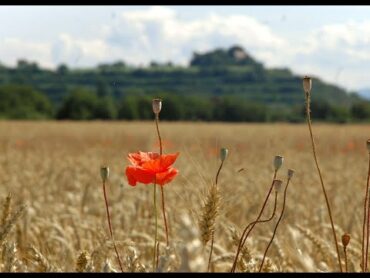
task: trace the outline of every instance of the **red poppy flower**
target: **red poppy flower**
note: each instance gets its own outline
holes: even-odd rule
[[[142,152],[140,151],[135,153],[128,153],[128,159],[132,165],[126,168],[126,174],[128,181],[130,185],[135,186],[137,182],[145,184],[156,183],[162,185],[171,182],[178,173],[178,170],[172,167],[172,165],[178,157],[179,153],[163,155],[159,155],[158,153],[150,152]]]

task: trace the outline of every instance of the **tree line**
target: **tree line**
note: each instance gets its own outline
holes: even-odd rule
[[[147,66],[133,66],[122,61],[100,64],[95,67],[85,68],[70,68],[64,64],[59,65],[56,69],[47,69],[40,67],[37,63],[21,59],[14,68],[0,64],[0,86],[8,84],[29,85],[33,88],[46,94],[53,104],[59,106],[69,92],[75,88],[83,87],[89,90],[104,91],[109,91],[116,102],[133,93],[137,95],[152,95],[166,92],[172,95],[178,95],[210,98],[215,97],[231,96],[244,99],[244,101],[262,103],[273,106],[283,105],[290,106],[301,103],[301,95],[296,93],[301,91],[302,76],[295,75],[288,68],[265,68],[262,63],[256,60],[246,51],[242,47],[235,46],[228,49],[217,49],[204,53],[194,53],[187,66],[176,65],[171,63],[160,63],[153,61]],[[317,77],[313,76],[315,92],[319,92],[317,96],[336,105],[350,105],[362,99],[354,92],[350,93],[334,84],[329,84]]]
[[[50,101],[45,93],[36,90],[30,86],[9,84],[0,86],[0,119],[47,119],[70,120],[151,120],[153,116],[150,109],[152,98],[159,97],[163,99],[163,108],[161,114],[161,120],[176,121],[180,120],[189,121],[215,121],[238,122],[275,122],[279,121],[292,122],[304,122],[304,106],[303,95],[301,105],[279,106],[273,106],[247,100],[233,96],[212,96],[208,97],[191,95],[187,96],[165,93],[157,93],[153,95],[133,93],[124,95],[119,99],[114,98],[110,93],[103,90],[90,90],[82,87],[72,89],[60,104],[56,105]],[[345,106],[330,103],[324,100],[313,98],[311,106],[313,118],[317,120],[340,123],[351,122],[370,122],[370,101],[361,101]]]

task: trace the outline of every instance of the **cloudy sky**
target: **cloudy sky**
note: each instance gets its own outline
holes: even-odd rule
[[[64,62],[71,67],[88,67],[121,60],[133,65],[146,65],[153,60],[163,62],[171,61],[177,64],[187,65],[194,51],[202,52],[221,47],[226,48],[236,44],[241,45],[253,56],[267,67],[287,67],[297,74],[310,74],[319,76],[326,81],[333,82],[349,90],[356,90],[370,87],[370,6],[206,6],[0,6],[0,63],[13,67],[20,58],[35,62],[44,67],[52,68]]]

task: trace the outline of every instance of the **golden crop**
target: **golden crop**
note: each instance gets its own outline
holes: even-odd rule
[[[107,188],[115,240],[123,263],[124,271],[151,271],[154,227],[152,185],[139,184],[135,187],[129,186],[123,170],[128,165],[127,154],[134,151],[159,151],[154,122],[18,122],[2,121],[0,125],[0,174],[1,222],[0,239],[2,252],[0,270],[13,272],[54,271],[120,271],[107,225],[100,172],[100,167],[104,165],[110,168]],[[166,249],[163,225],[159,204],[159,252],[158,272],[207,271],[209,245],[203,245],[198,223],[204,198],[209,187],[213,182],[220,163],[219,150],[225,146],[229,151],[218,180],[221,199],[216,223],[211,271],[230,271],[239,238],[245,226],[256,218],[273,176],[275,155],[283,155],[284,162],[276,177],[286,183],[288,168],[295,170],[287,195],[285,213],[267,257],[263,271],[302,272],[338,271],[337,257],[326,207],[314,161],[307,126],[303,124],[230,124],[208,123],[173,123],[161,122],[160,126],[164,153],[181,152],[174,166],[180,171],[179,177],[165,187],[170,247]],[[352,235],[347,250],[349,271],[360,271],[364,191],[367,179],[368,155],[366,144],[370,131],[370,125],[335,125],[313,124],[318,157],[331,207],[341,253],[343,254],[341,236],[346,233]],[[257,225],[247,240],[237,271],[257,271],[265,249],[271,237],[277,216],[273,221]],[[263,216],[267,219],[273,210],[272,197]],[[279,192],[277,210],[281,208],[282,196]]]

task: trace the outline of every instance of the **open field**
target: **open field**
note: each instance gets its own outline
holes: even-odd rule
[[[76,261],[82,251],[86,251],[87,265],[80,261],[84,271],[119,271],[108,230],[100,174],[100,165],[110,166],[108,192],[114,233],[125,271],[151,271],[154,227],[152,185],[139,184],[135,187],[128,185],[124,172],[129,163],[126,158],[128,153],[140,150],[159,152],[154,122],[12,122],[2,121],[0,125],[0,205],[4,203],[9,192],[12,196],[10,218],[23,203],[28,207],[13,224],[6,238],[2,238],[1,271],[76,271]],[[246,225],[256,218],[272,179],[274,155],[283,155],[284,163],[277,176],[285,182],[288,168],[296,170],[288,191],[286,212],[269,253],[265,271],[338,271],[337,258],[324,198],[313,158],[307,125],[273,124],[166,123],[161,121],[160,127],[165,153],[181,152],[174,165],[180,172],[173,182],[165,186],[171,248],[166,250],[162,214],[158,204],[159,223],[160,271],[207,271],[209,245],[203,247],[199,236],[198,221],[202,200],[208,187],[213,181],[220,162],[218,155],[220,146],[229,148],[229,155],[220,174],[219,180],[222,202],[216,228],[212,271],[229,271],[236,251],[231,229],[235,228],[239,235]],[[344,231],[352,235],[348,249],[349,271],[360,271],[363,201],[367,176],[368,158],[366,142],[370,134],[370,125],[324,125],[312,123],[319,160],[331,205],[339,242]],[[245,256],[245,271],[256,271],[276,221],[257,225],[246,243],[251,257]],[[270,215],[273,206],[271,201],[264,216]],[[282,200],[278,198],[278,212]]]

